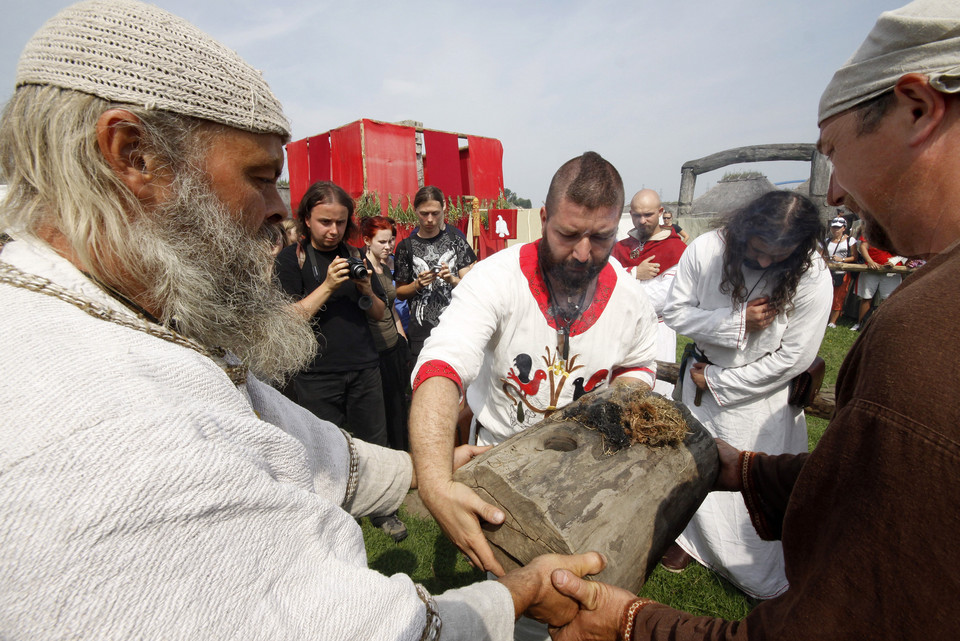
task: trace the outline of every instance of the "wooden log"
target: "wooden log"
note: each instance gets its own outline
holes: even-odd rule
[[[811,192],[818,207],[824,205],[825,184],[829,179],[829,167],[822,158],[818,161],[815,145],[808,143],[786,143],[746,146],[729,149],[701,158],[685,162],[681,168],[681,183],[677,215],[678,219],[689,214],[693,200],[696,178],[700,174],[715,170],[731,164],[781,160],[812,161],[811,172]],[[823,172],[827,172],[824,179]]]
[[[863,272],[872,271],[876,273],[891,273],[909,274],[913,273],[916,269],[901,265],[891,266],[883,266],[878,270],[871,270],[866,264],[858,263],[836,263],[828,262],[828,266],[831,271],[848,272]]]
[[[616,423],[632,400],[646,397],[646,390],[616,385],[586,395],[468,463],[456,472],[455,479],[474,489],[481,498],[501,508],[507,516],[504,524],[484,530],[496,557],[507,570],[522,565],[543,553],[579,553],[597,549],[607,557],[608,565],[597,579],[637,592],[669,546],[681,532],[715,482],[719,464],[714,441],[684,406],[677,404],[689,427],[683,443],[655,447],[637,444],[605,456],[600,432],[583,426],[600,427],[606,421]]]
[[[806,143],[785,143],[783,144],[768,144],[747,146],[728,149],[702,158],[685,162],[680,170],[691,169],[698,175],[732,164],[755,162],[788,160],[797,161],[811,161],[816,150],[814,144]]]
[[[833,385],[824,385],[814,398],[810,405],[805,408],[805,414],[829,420],[832,418],[835,408],[835,391]],[[676,384],[679,373],[679,364],[661,361],[656,361],[657,365],[657,378],[666,382]]]

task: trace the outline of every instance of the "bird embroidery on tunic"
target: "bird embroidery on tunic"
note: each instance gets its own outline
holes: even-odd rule
[[[510,422],[515,426],[522,428],[529,426],[539,415],[548,415],[558,407],[561,402],[561,394],[569,377],[574,371],[583,369],[583,365],[575,364],[579,355],[575,354],[566,361],[559,359],[559,354],[546,346],[545,354],[541,356],[545,369],[534,369],[533,358],[528,353],[518,353],[513,360],[513,366],[508,369],[506,376],[500,379],[503,392],[509,401],[516,404],[516,411]],[[573,381],[572,399],[567,400],[575,400],[584,394],[597,388],[605,382],[609,374],[609,369],[602,369],[595,372],[588,378],[580,376]],[[544,380],[550,389],[542,392]],[[549,391],[549,398],[542,398]]]

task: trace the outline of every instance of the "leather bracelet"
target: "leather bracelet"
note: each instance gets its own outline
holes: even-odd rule
[[[620,627],[618,631],[617,641],[630,641],[632,634],[636,615],[643,607],[652,602],[648,599],[638,598],[629,604],[629,606],[624,610]]]

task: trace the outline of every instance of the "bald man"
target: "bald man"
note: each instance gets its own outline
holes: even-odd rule
[[[657,193],[649,189],[643,189],[635,194],[630,203],[630,214],[635,228],[628,232],[628,237],[616,244],[612,254],[643,286],[658,316],[658,325],[656,355],[657,361],[676,362],[676,332],[663,322],[662,311],[680,258],[687,246],[671,225],[661,226],[660,221],[665,212]],[[653,390],[664,395],[672,394],[674,385],[658,380]]]

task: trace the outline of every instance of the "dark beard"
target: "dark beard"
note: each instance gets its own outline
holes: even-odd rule
[[[538,256],[540,268],[545,278],[548,278],[566,294],[581,294],[595,280],[606,264],[609,257],[609,253],[600,264],[589,261],[582,263],[571,258],[561,262],[554,259],[547,237],[543,236],[539,249]]]
[[[131,223],[128,265],[143,281],[153,308],[160,310],[160,321],[209,348],[220,347],[233,353],[262,378],[280,380],[296,372],[312,360],[318,344],[307,320],[294,311],[290,300],[273,280],[270,231],[264,226],[252,234],[223,205],[205,182],[203,173],[187,168],[176,184],[176,199]]]
[[[635,226],[634,230],[636,234],[636,238],[640,243],[642,245],[648,241],[652,237],[653,233],[651,232],[647,232],[646,228],[636,228]]]

